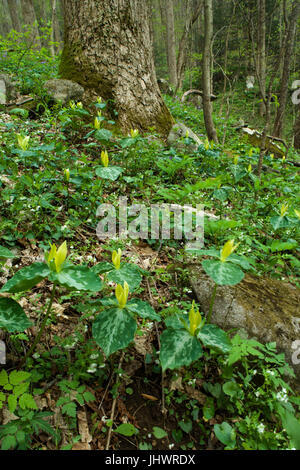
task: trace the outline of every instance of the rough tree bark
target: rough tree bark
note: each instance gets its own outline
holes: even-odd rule
[[[176,49],[175,30],[174,13],[173,4],[173,0],[165,0],[165,11],[167,35],[167,57],[168,63],[169,81],[172,86],[176,87],[177,78],[176,67]]]
[[[22,9],[23,23],[32,27],[32,33],[29,39],[29,43],[33,43],[33,42],[39,47],[41,47],[41,41],[40,41],[38,28],[36,15],[34,7],[33,0],[22,0],[21,5]]]
[[[59,70],[61,77],[76,81],[85,88],[94,91],[106,100],[113,100],[115,109],[118,113],[118,123],[123,132],[132,128],[137,128],[142,131],[154,126],[159,133],[167,135],[174,121],[163,101],[156,79],[150,33],[148,6],[148,0],[71,0],[64,0],[64,9],[65,29],[64,46]]]
[[[21,26],[19,18],[18,13],[17,3],[16,0],[8,0],[7,3],[11,19],[12,23],[13,29],[19,32],[21,31]]]
[[[284,55],[280,89],[280,102],[275,119],[274,126],[273,135],[277,137],[281,137],[283,129],[284,121],[288,92],[288,84],[290,72],[290,67],[295,39],[297,23],[300,12],[300,4],[299,0],[294,0],[289,20],[288,29],[286,35],[284,49]]]
[[[201,0],[197,3],[195,9],[192,8],[193,0],[187,0],[186,9],[186,15],[184,29],[179,43],[179,47],[177,61],[177,73],[176,88],[175,93],[178,89],[182,89],[184,74],[186,67],[188,47],[191,43],[191,39],[190,34],[191,28],[198,18],[202,10],[203,6],[203,1]]]
[[[210,99],[211,95],[211,74],[212,50],[213,24],[213,17],[212,0],[204,0],[205,35],[203,57],[203,68],[202,72],[203,88],[203,108],[204,118],[207,135],[209,140],[214,140],[217,144],[218,140],[216,130],[213,122],[212,115],[212,104]]]
[[[258,0],[258,61],[258,76],[260,83],[260,89],[264,97],[266,93],[266,0]],[[263,116],[266,111],[266,107],[263,99],[260,104],[260,115]]]

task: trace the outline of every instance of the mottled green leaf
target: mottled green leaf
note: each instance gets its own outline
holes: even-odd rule
[[[17,302],[12,299],[8,298],[0,298],[0,328],[5,329],[10,332],[21,332],[33,325],[28,319],[23,309]]]
[[[123,264],[120,269],[114,269],[108,273],[108,280],[117,284],[121,284],[123,286],[125,280],[128,284],[131,292],[133,292],[140,284],[142,280],[142,277],[139,270],[136,266],[129,264]]]
[[[150,319],[156,321],[160,321],[160,317],[150,305],[146,302],[139,299],[133,299],[126,303],[126,309],[127,309],[132,312],[137,314],[139,317],[144,318]]]
[[[101,290],[103,286],[103,284],[98,275],[93,272],[92,270],[87,267],[78,265],[79,266],[71,266],[67,267],[58,273],[52,272],[48,279],[58,282],[62,286],[80,291],[86,291],[97,292]]]
[[[96,170],[96,175],[104,179],[111,180],[109,181],[114,181],[118,179],[123,170],[121,167],[113,166],[109,167],[97,167]]]
[[[31,265],[26,267],[25,267],[20,270],[2,287],[1,292],[5,292],[16,293],[25,291],[30,289],[40,282],[50,274],[50,271],[46,263],[35,263]]]
[[[223,262],[215,260],[205,260],[202,262],[202,266],[207,275],[208,275],[214,280],[216,284],[221,285],[234,285],[240,282],[244,278],[244,274],[242,270],[237,266],[228,262]]]
[[[118,350],[123,349],[129,345],[131,341],[133,341],[137,326],[135,321],[125,309],[113,308],[101,312],[97,317],[92,326],[92,330],[93,336],[97,344],[103,349],[104,353],[108,356],[112,354]]]
[[[220,351],[224,353],[228,353],[231,348],[231,344],[230,340],[225,332],[216,325],[212,324],[206,324],[199,332],[197,336],[202,341],[203,345]]]
[[[198,340],[187,331],[183,329],[182,330],[169,328],[163,332],[160,338],[161,345],[160,356],[161,365],[163,370],[179,368],[183,366],[187,366],[202,356],[202,348]]]

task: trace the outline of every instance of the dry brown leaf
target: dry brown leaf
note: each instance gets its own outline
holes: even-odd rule
[[[78,442],[73,445],[72,450],[91,450],[91,445],[86,442]]]
[[[92,437],[89,432],[89,428],[87,420],[87,416],[85,410],[80,410],[77,412],[78,426],[78,431],[81,437],[81,442],[84,443],[88,443],[92,441]]]

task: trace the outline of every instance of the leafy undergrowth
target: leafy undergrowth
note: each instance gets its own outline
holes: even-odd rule
[[[127,137],[118,134],[111,119],[106,114],[106,104],[100,99],[88,108],[79,103],[51,107],[47,97],[42,96],[44,113],[39,115],[38,99],[33,121],[26,110],[0,113],[1,235],[0,257],[2,261],[0,303],[1,348],[6,344],[6,362],[0,373],[0,438],[2,449],[281,449],[300,448],[298,411],[300,400],[287,383],[293,374],[274,344],[263,345],[233,331],[226,333],[210,323],[198,310],[189,282],[184,239],[158,240],[146,230],[144,236],[133,239],[111,234],[106,240],[98,239],[96,231],[100,218],[97,208],[104,203],[117,206],[120,197],[127,196],[127,205],[168,203],[182,205],[202,204],[211,218],[205,221],[205,252],[198,253],[198,260],[217,285],[234,285],[242,280],[245,271],[288,281],[299,287],[299,176],[293,163],[298,155],[291,149],[284,159],[268,154],[265,159],[267,169],[259,180],[255,172],[259,151],[237,137],[235,130],[228,125],[225,146],[215,147],[205,141],[195,152],[191,150],[189,136],[183,137],[184,151],[170,149],[152,132],[151,136],[142,136],[134,129]],[[201,135],[202,112],[168,98],[168,104],[175,118],[183,121]],[[40,81],[54,73],[50,59],[38,73],[36,83],[26,82],[32,95],[40,93]],[[29,75],[27,67],[32,66],[34,57],[22,65],[23,82]],[[17,59],[12,55],[4,69],[11,72]],[[216,118],[220,137],[224,131],[224,119]],[[171,216],[172,227],[179,223]]]

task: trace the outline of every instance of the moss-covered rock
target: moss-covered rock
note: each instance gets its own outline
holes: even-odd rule
[[[211,321],[226,330],[234,328],[246,330],[249,336],[254,338],[263,343],[276,342],[278,351],[285,353],[286,360],[293,368],[297,377],[297,388],[300,389],[300,364],[295,358],[295,341],[300,340],[300,290],[293,286],[282,281],[262,278],[246,275],[243,281],[235,286],[218,287]],[[202,311],[207,314],[214,285],[213,281],[205,274],[200,265],[195,265],[190,268],[190,278],[193,289],[201,306]],[[300,359],[300,352],[297,357]]]
[[[59,102],[59,101],[64,105],[68,104],[72,99],[76,102],[81,101],[84,93],[84,88],[76,82],[70,80],[58,79],[53,79],[48,81],[44,83],[44,88],[49,95],[54,101]]]

